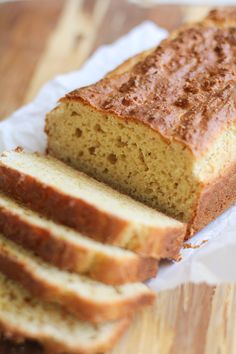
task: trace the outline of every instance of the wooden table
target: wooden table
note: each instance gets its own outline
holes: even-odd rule
[[[204,7],[158,6],[147,8],[135,5],[123,0],[32,0],[12,2],[0,4],[0,93],[0,118],[3,119],[16,109],[33,98],[42,84],[57,74],[77,69],[96,48],[105,43],[110,43],[144,20],[149,19],[171,31],[185,21],[189,21],[201,18],[210,8]],[[214,286],[187,284],[176,289],[160,293],[155,305],[139,314],[131,327],[120,342],[110,354],[236,354],[236,289],[235,285]],[[30,343],[25,346],[15,346],[8,342],[1,342],[0,353],[9,354],[15,353],[30,354],[42,353],[41,349]]]

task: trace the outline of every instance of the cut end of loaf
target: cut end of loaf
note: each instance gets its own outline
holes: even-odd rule
[[[179,143],[169,144],[155,132],[141,123],[123,119],[109,114],[104,114],[80,101],[75,102],[64,102],[55,110],[48,115],[46,128],[48,136],[48,150],[50,154],[93,176],[117,189],[129,194],[152,207],[157,208],[180,220],[185,221],[191,217],[190,213],[196,192],[199,188],[197,182],[191,179],[192,167],[194,162],[193,155]],[[75,132],[79,130],[80,136]]]
[[[220,212],[214,212],[210,203],[213,198],[208,185],[218,183],[218,179],[228,176],[236,162],[235,83],[235,74],[234,65],[236,28],[235,9],[218,9],[213,11],[201,22],[183,27],[171,35],[156,48],[149,51],[138,54],[121,65],[106,77],[95,84],[72,91],[62,98],[58,107],[48,114],[46,124],[46,132],[48,136],[48,149],[49,153],[100,180],[169,215],[189,224],[192,233],[197,231],[215,218],[228,205],[227,196],[218,191],[217,195],[221,205]],[[201,222],[200,215],[208,213],[212,211],[210,217]],[[205,197],[208,192],[209,198],[208,206]],[[199,209],[204,204],[204,210]]]
[[[192,234],[206,225],[224,210],[223,206],[220,212],[214,213],[203,223],[198,214],[199,207],[205,202],[201,198],[206,195],[209,184],[215,185],[223,175],[227,179],[228,172],[235,165],[236,147],[236,122],[232,123],[211,145],[205,154],[197,158],[180,142],[168,142],[154,131],[141,123],[123,119],[117,116],[103,113],[79,101],[74,102],[65,100],[57,109],[49,114],[47,120],[48,148],[49,153],[57,158],[129,195],[142,202],[168,215],[188,224]],[[226,206],[226,197],[221,194],[221,204]],[[211,204],[205,206],[204,213],[211,209]],[[75,133],[79,128],[80,136]]]

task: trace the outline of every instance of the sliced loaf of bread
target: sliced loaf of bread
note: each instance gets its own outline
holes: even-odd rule
[[[207,17],[200,22],[186,25],[175,31],[156,48],[136,55],[114,70],[106,77],[91,85],[74,90],[61,99],[59,105],[47,115],[45,130],[48,136],[48,153],[110,185],[159,210],[188,224],[187,236],[191,236],[208,224],[224,211],[236,202],[236,171],[235,86],[236,76],[235,71],[236,41],[231,39],[236,37],[236,10],[220,8],[209,13]]]
[[[141,283],[134,283],[113,287],[93,280],[87,277],[59,270],[43,261],[31,252],[25,249],[0,235],[0,271],[12,279],[23,285],[26,289],[34,295],[48,301],[58,303],[63,306],[75,316],[80,319],[96,323],[103,322],[116,319],[133,313],[135,309],[147,304],[151,304],[155,298],[155,294],[145,285]]]
[[[80,321],[68,313],[58,305],[40,301],[36,298],[31,296],[26,290],[0,273],[0,329],[6,337],[19,340],[29,339],[38,341],[45,346],[49,353],[65,354],[63,353],[78,354],[90,354],[107,351],[113,346],[127,327],[130,321],[129,317],[123,319],[98,325],[94,325]]]
[[[97,240],[131,250],[141,254],[158,258],[172,258],[177,257],[185,234],[185,225],[158,212],[145,206],[101,183],[49,156],[44,156],[37,154],[25,153],[21,149],[3,153],[0,158],[0,189],[12,195],[36,210],[59,222],[75,229]]]
[[[75,231],[69,228],[51,221],[39,214],[27,208],[0,192],[0,230],[6,237],[23,246],[34,251],[35,253],[46,261],[62,269],[67,270],[86,275],[107,284],[114,285],[118,285],[130,282],[144,281],[156,275],[158,266],[158,261],[152,258],[144,258],[131,251],[126,250],[110,245],[102,244]]]

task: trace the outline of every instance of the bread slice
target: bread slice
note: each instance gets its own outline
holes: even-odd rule
[[[44,156],[37,154],[26,153],[18,149],[18,150],[3,153],[0,158],[0,189],[19,199],[34,209],[61,223],[80,231],[93,238],[102,242],[111,244],[134,251],[143,255],[154,257],[158,259],[178,256],[179,250],[182,244],[185,232],[185,225],[141,204],[126,196],[117,192],[101,183],[75,170],[61,162],[49,156]]]
[[[58,305],[43,302],[32,296],[23,288],[0,273],[0,331],[7,337],[16,340],[22,340],[26,339],[35,340],[44,345],[48,352],[62,354],[66,353],[71,354],[91,354],[105,351],[110,349],[120,337],[130,322],[130,318],[123,318],[123,319],[98,325],[94,325],[80,321],[68,313]]]
[[[156,275],[158,267],[158,261],[152,258],[145,258],[140,256],[133,252],[109,245],[104,245],[68,228],[53,222],[33,211],[16,202],[0,192],[0,232],[15,242],[27,248],[32,250],[46,261],[62,269],[71,271],[86,275],[107,284],[114,285],[118,285],[130,282],[144,281]]]
[[[141,283],[134,283],[113,287],[93,280],[87,277],[59,270],[43,261],[31,252],[25,249],[0,235],[0,271],[12,279],[19,282],[32,294],[48,301],[59,303],[80,319],[96,323],[103,322],[116,319],[133,313],[135,309],[143,305],[150,304],[154,301],[155,295],[147,286]]]
[[[48,135],[48,152],[58,158],[106,183],[159,210],[188,224],[188,235],[194,234],[236,201],[236,135],[235,84],[236,80],[235,65],[236,42],[234,41],[236,29],[236,11],[232,9],[221,9],[210,13],[204,21],[184,27],[172,34],[155,49],[135,56],[97,83],[71,92],[61,99],[58,107],[48,114],[45,128]]]

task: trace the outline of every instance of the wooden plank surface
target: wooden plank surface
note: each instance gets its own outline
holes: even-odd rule
[[[127,332],[113,350],[109,354],[236,354],[236,318],[235,314],[236,306],[236,293],[234,285],[215,286],[187,284],[176,289],[170,290],[160,293],[154,306],[144,310],[138,314]],[[24,345],[14,345],[9,341],[2,341],[0,344],[0,354],[43,354],[43,350],[36,343],[27,343]]]
[[[131,4],[124,0],[54,0],[26,1],[19,1],[0,4],[0,119],[4,118],[27,101],[31,100],[44,83],[57,74],[63,73],[79,68],[92,52],[102,44],[110,43],[143,21],[149,19],[171,31],[185,21],[192,21],[202,17],[210,8],[204,7],[158,6],[147,8]],[[236,354],[236,289],[234,285],[215,286],[187,284],[176,289],[160,293],[154,307],[141,311],[126,334],[110,354]],[[24,345],[14,345],[8,341],[2,341],[0,345],[0,354],[11,354],[15,353],[28,354],[41,354],[42,350],[34,343],[28,343]]]

